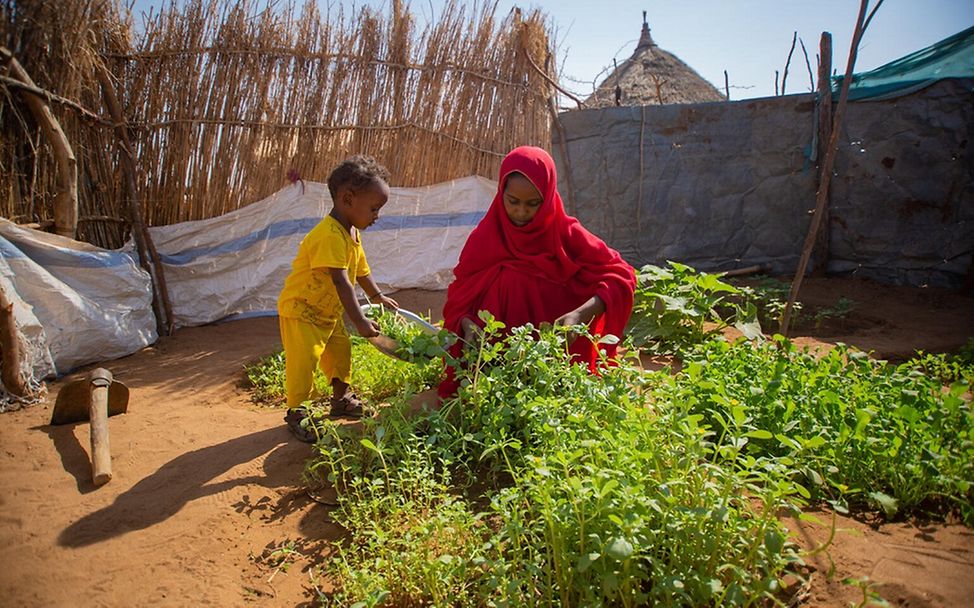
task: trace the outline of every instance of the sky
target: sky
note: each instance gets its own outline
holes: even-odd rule
[[[562,84],[581,98],[587,97],[611,70],[613,58],[620,62],[632,55],[641,29],[644,10],[656,45],[678,56],[720,90],[724,91],[724,70],[728,72],[731,100],[775,95],[775,69],[783,73],[794,31],[805,44],[814,74],[821,32],[831,32],[833,40],[833,70],[844,74],[860,2],[854,0],[497,0],[497,15],[504,16],[516,5],[524,10],[539,8],[548,15],[557,45]],[[884,0],[861,42],[855,72],[867,71],[932,44],[974,25],[974,0]],[[801,45],[797,45],[789,68],[786,93],[800,93],[811,89]],[[421,21],[441,11],[445,0],[414,0],[408,3]],[[319,0],[323,4],[388,8],[391,0]],[[135,0],[135,12],[164,4],[156,0]]]

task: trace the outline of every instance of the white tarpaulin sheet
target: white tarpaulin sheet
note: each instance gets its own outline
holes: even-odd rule
[[[84,364],[128,355],[154,342],[157,337],[151,305],[150,276],[125,252],[104,250],[91,245],[48,233],[20,227],[0,217],[0,285],[13,303],[18,327],[27,344],[28,363],[34,367],[29,377],[38,380],[53,374],[62,374]]]
[[[18,325],[27,344],[34,380],[66,372],[79,366],[129,355],[154,342],[157,337],[151,306],[150,276],[136,264],[133,244],[115,252],[44,232],[22,228],[0,217],[0,285],[12,300]],[[276,302],[301,240],[332,207],[326,184],[307,182],[291,185],[261,201],[217,218],[150,228],[151,237],[161,257],[176,327],[199,325],[238,315],[276,314]],[[491,180],[474,176],[421,188],[394,188],[376,223],[363,233],[364,246],[374,279],[385,290],[411,288],[444,289],[452,279],[452,271],[467,236],[489,207],[497,185]]]
[[[299,182],[283,189],[265,199],[216,218],[150,228],[151,236],[162,259],[176,326],[200,325],[235,315],[276,314],[276,301],[302,238],[331,210],[332,202],[325,183]],[[377,222],[363,233],[363,244],[375,281],[385,290],[412,288],[445,289],[452,279],[452,270],[469,233],[487,211],[496,189],[496,182],[481,177],[473,176],[421,188],[393,188]]]

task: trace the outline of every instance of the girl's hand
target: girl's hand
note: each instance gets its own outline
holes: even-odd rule
[[[557,318],[554,322],[554,326],[564,326],[568,327],[587,324],[581,312],[577,309],[565,314]],[[578,335],[576,332],[572,331],[566,335],[568,345],[570,345],[577,339]]]
[[[360,336],[366,338],[378,336],[380,333],[379,325],[373,320],[364,317],[362,322],[356,322],[356,330]]]
[[[584,324],[582,317],[578,310],[576,309],[565,314],[557,318],[554,322],[554,326],[571,326]]]
[[[400,307],[397,301],[385,295],[381,295],[373,303],[382,305],[391,308],[398,310]]]

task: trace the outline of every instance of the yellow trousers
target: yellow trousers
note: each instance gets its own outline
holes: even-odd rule
[[[288,408],[294,408],[310,398],[316,398],[313,382],[313,376],[316,365],[330,381],[336,378],[346,383],[351,381],[351,345],[341,318],[327,325],[317,325],[291,318],[279,317],[279,324],[285,359],[285,380]]]

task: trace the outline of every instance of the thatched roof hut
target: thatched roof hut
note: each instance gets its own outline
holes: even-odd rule
[[[678,57],[658,47],[652,38],[644,10],[641,36],[632,56],[621,64],[600,84],[595,93],[585,101],[585,107],[592,108],[620,105],[626,106],[724,101],[726,97]]]

